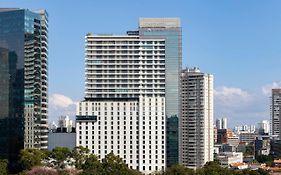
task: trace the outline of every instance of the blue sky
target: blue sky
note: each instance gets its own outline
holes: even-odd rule
[[[49,86],[50,108],[50,120],[55,120],[61,114],[68,114],[73,118],[75,113],[75,107],[74,103],[82,99],[84,95],[84,37],[87,32],[98,33],[124,34],[128,30],[138,29],[138,17],[180,17],[183,29],[183,67],[190,66],[200,67],[201,71],[213,74],[215,78],[215,117],[227,116],[230,126],[243,123],[253,124],[260,120],[269,118],[269,99],[271,87],[281,87],[281,33],[281,1],[276,0],[172,0],[153,1],[149,0],[134,1],[122,0],[105,0],[101,1],[95,0],[52,0],[0,0],[0,7],[12,7],[27,8],[31,10],[46,9],[49,14]]]

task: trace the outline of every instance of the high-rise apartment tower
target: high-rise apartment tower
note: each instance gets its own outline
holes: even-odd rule
[[[271,106],[271,125],[272,135],[277,135],[279,138],[280,140],[281,136],[281,131],[280,133],[281,127],[280,123],[281,117],[281,113],[280,115],[281,109],[281,89],[272,89]]]
[[[198,68],[193,68],[191,69],[187,69],[182,72],[182,116],[181,121],[182,125],[181,132],[181,143],[182,148],[180,151],[180,163],[189,168],[193,168],[194,169],[202,167],[205,163],[209,161],[213,161],[213,147],[214,143],[213,118],[213,76],[209,74],[202,73]]]

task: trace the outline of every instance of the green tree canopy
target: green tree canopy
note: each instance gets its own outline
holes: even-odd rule
[[[8,160],[4,159],[0,159],[0,174],[3,175],[8,175]]]
[[[25,149],[20,151],[20,159],[19,161],[22,166],[23,169],[26,170],[30,170],[32,167],[41,165],[42,164],[42,160],[46,158],[48,153],[47,152],[36,149]]]
[[[59,169],[63,169],[65,167],[66,163],[71,157],[71,152],[68,148],[64,147],[57,147],[55,148],[51,151],[49,156],[50,160],[52,160],[53,163],[55,168]]]
[[[182,165],[177,165],[179,164],[175,165],[174,165],[166,169],[165,173],[163,174],[166,175],[195,175],[195,171],[191,169],[187,168]]]

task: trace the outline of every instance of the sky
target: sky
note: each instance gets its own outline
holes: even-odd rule
[[[262,120],[271,118],[269,111],[271,88],[281,87],[281,33],[281,1],[277,0],[163,0],[142,0],[138,1],[126,0],[19,0],[0,0],[0,7],[8,7],[27,8],[31,10],[46,9],[49,14],[49,121],[56,121],[60,115],[69,115],[74,120],[76,103],[84,98],[84,54],[85,34],[89,32],[96,34],[103,33],[118,34],[125,34],[127,30],[137,29],[139,17],[180,17],[182,26],[183,60],[183,67],[199,67],[202,72],[213,74],[215,79],[214,84],[214,118],[227,117],[230,127],[243,124],[254,124]]]

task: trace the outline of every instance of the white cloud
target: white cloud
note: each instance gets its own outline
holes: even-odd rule
[[[214,96],[215,100],[224,106],[233,106],[240,105],[244,103],[250,102],[253,98],[251,94],[250,94],[246,91],[243,90],[239,88],[230,87],[222,86],[224,87],[220,87],[214,90]]]
[[[227,117],[228,119],[230,127],[241,124],[256,124],[256,122],[260,121],[267,118],[269,114],[267,110],[267,97],[263,95],[262,91],[247,91],[240,88],[234,87],[228,87],[224,86],[214,89],[214,118]]]
[[[62,115],[67,115],[74,119],[76,111],[76,101],[72,100],[71,98],[64,95],[55,93],[56,94],[51,94],[49,97],[49,122],[56,121],[57,121],[58,117]]]
[[[264,95],[269,96],[271,95],[271,92],[273,88],[281,88],[281,81],[277,82],[274,82],[270,84],[265,85],[262,87],[262,91]]]
[[[51,105],[55,108],[65,108],[73,104],[75,104],[75,102],[70,98],[61,94],[52,94],[49,98],[49,104]]]

